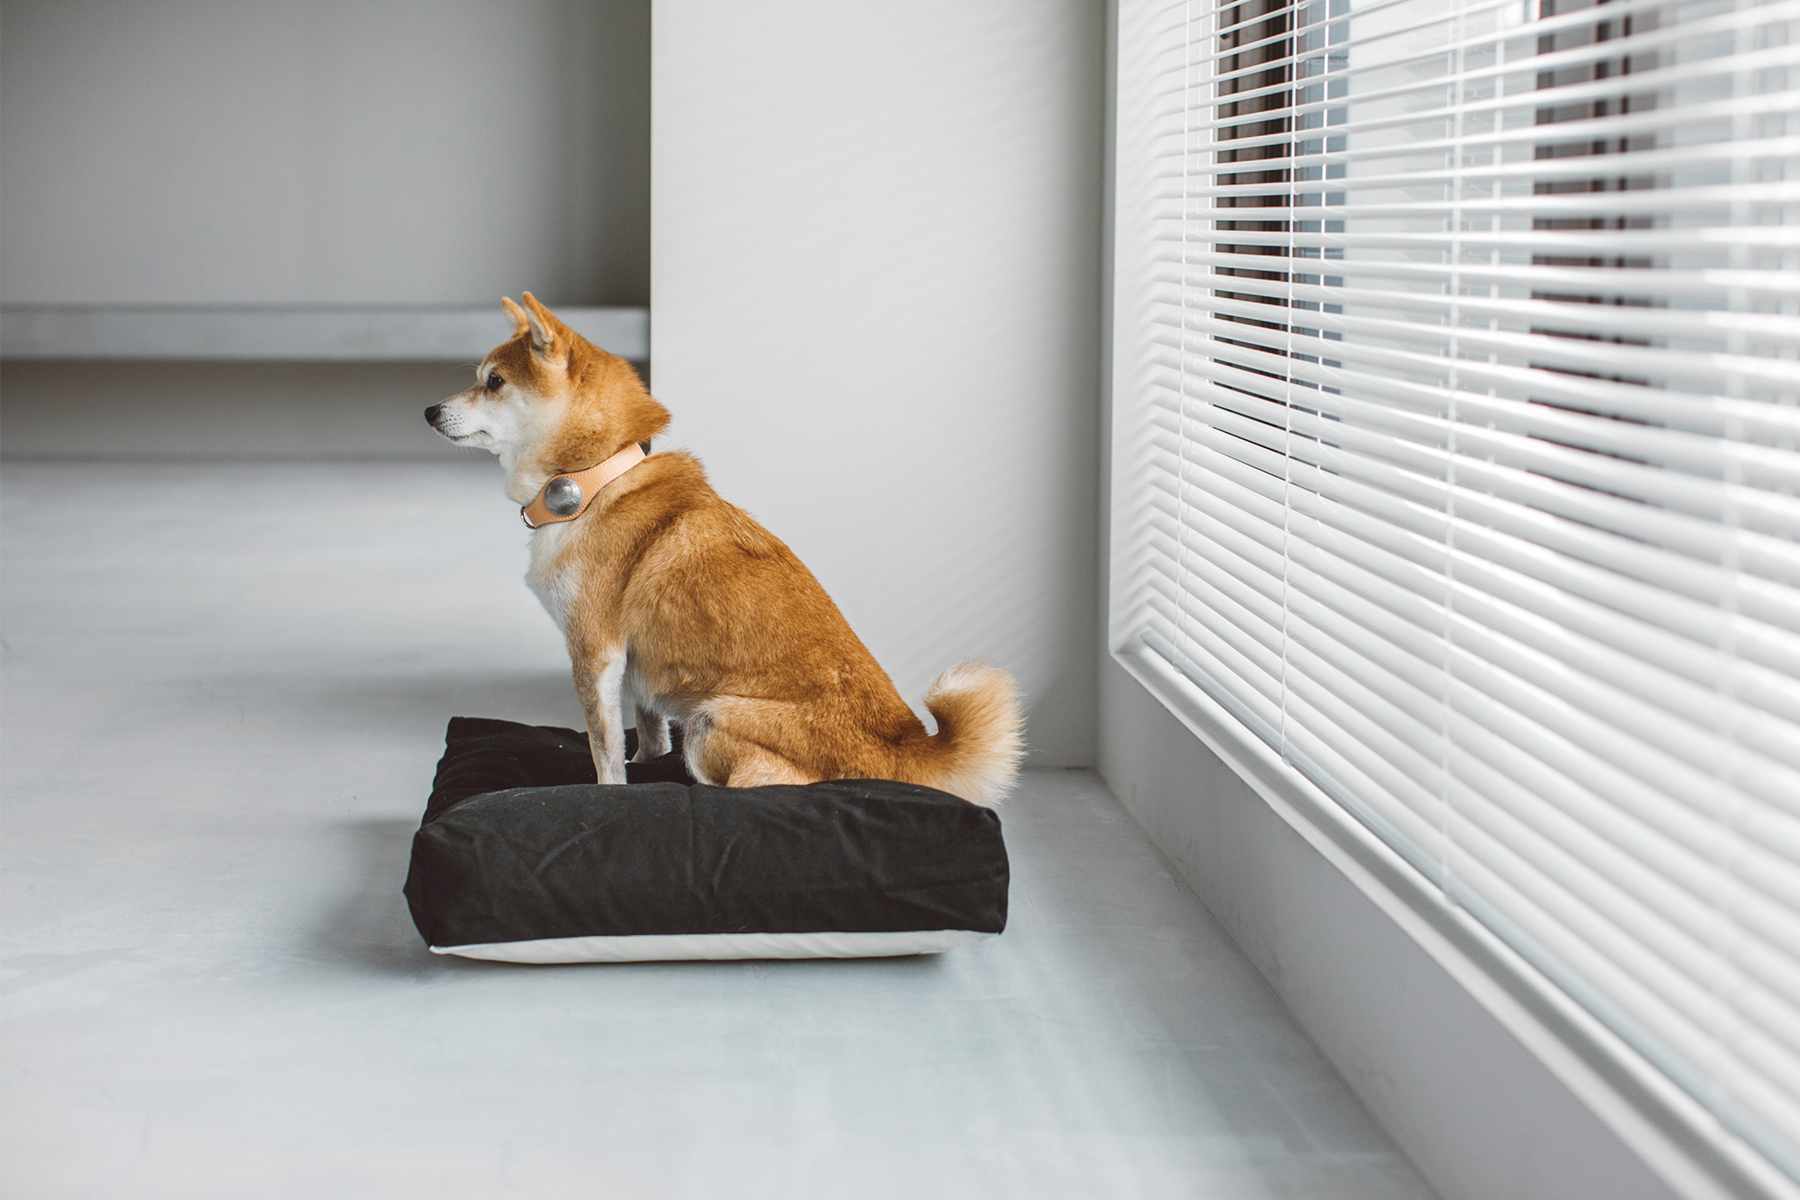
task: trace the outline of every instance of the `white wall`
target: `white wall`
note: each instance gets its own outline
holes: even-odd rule
[[[647,302],[647,0],[136,0],[5,0],[0,13],[0,299],[12,304],[489,303],[524,289],[567,303],[640,304]]]
[[[825,0],[655,0],[653,26],[652,383],[676,417],[671,442],[699,453],[724,497],[752,511],[811,566],[911,703],[938,671],[964,655],[989,656],[1014,671],[1027,691],[1034,762],[1087,765],[1093,754],[1103,7],[1099,0],[914,0],[874,5]]]

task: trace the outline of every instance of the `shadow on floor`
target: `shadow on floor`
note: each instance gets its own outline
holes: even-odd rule
[[[418,975],[435,967],[439,957],[431,954],[415,929],[401,890],[406,877],[416,822],[390,819],[365,819],[345,823],[344,829],[356,863],[346,874],[356,884],[328,914],[317,935],[320,958],[383,973]]]

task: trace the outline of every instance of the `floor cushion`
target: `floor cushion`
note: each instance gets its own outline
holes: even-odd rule
[[[532,963],[720,958],[859,957],[931,953],[998,934],[1006,921],[1008,865],[998,814],[934,789],[892,781],[857,780],[737,789],[698,785],[686,773],[678,749],[650,763],[628,763],[626,785],[598,786],[584,732],[457,716],[451,722],[404,889],[418,930],[435,953]]]

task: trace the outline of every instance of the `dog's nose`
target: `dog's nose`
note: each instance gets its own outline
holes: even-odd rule
[[[435,426],[441,411],[441,405],[433,405],[424,410],[425,419],[431,424]]]

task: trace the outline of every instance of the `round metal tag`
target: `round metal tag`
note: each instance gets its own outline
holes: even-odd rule
[[[547,509],[555,515],[565,517],[571,516],[580,510],[583,497],[582,489],[575,480],[562,476],[550,482],[544,490],[544,502]]]

